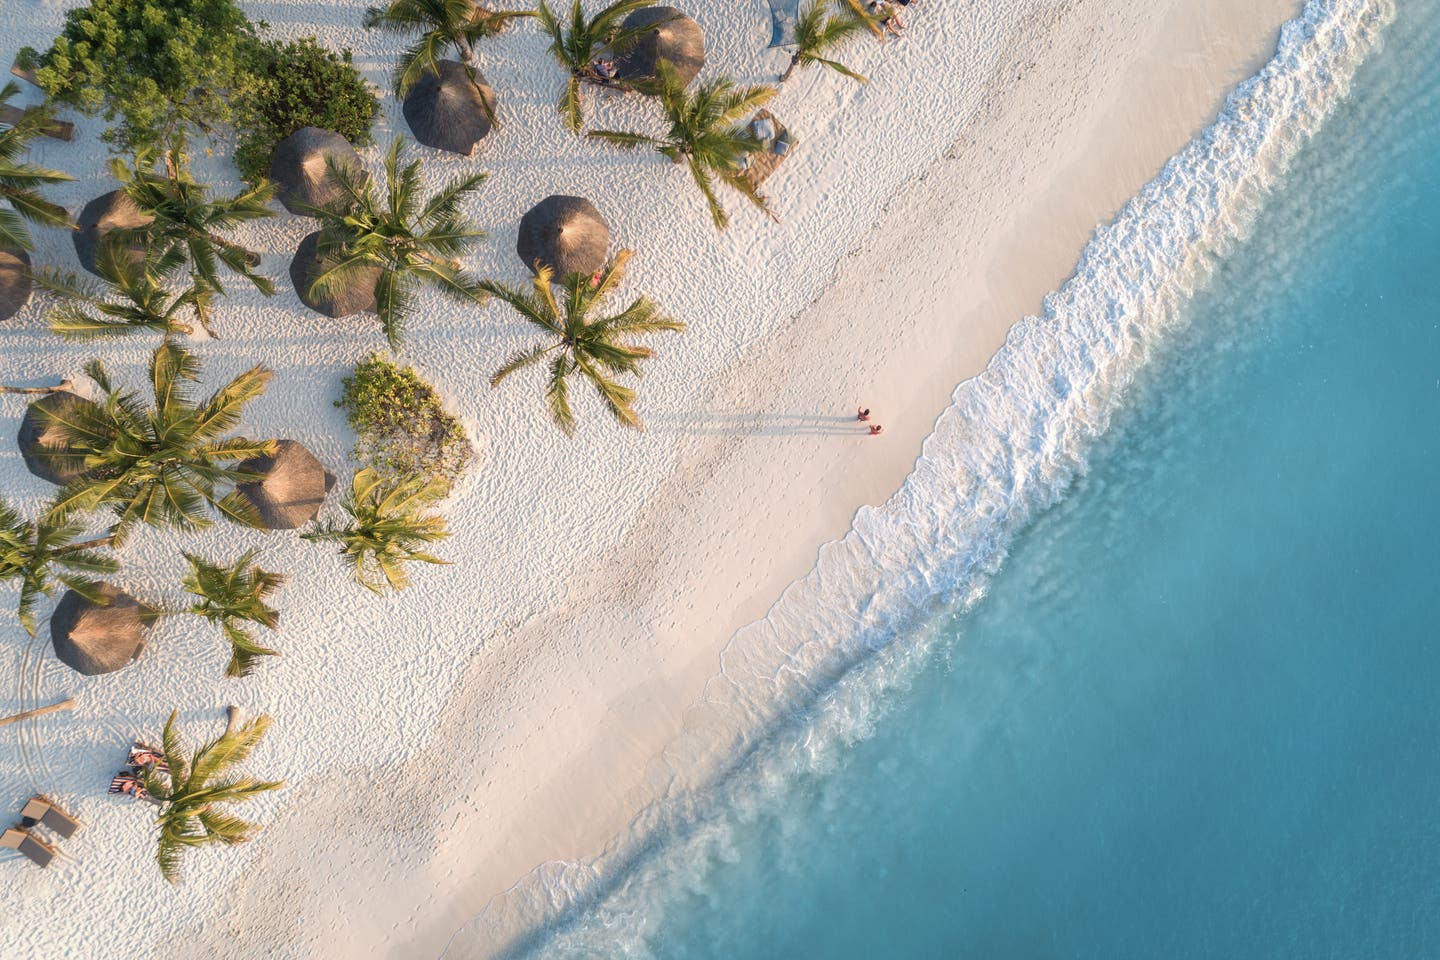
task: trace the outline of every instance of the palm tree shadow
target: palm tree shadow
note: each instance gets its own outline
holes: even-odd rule
[[[702,436],[741,435],[764,436],[867,436],[868,427],[851,416],[829,416],[814,414],[796,414],[745,412],[703,412],[691,414],[657,415],[649,419],[647,432]]]

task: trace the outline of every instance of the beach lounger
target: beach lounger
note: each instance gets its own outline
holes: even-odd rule
[[[0,840],[0,847],[15,849],[42,868],[48,866],[57,854],[55,848],[38,839],[26,830],[18,828],[11,828],[6,830]]]
[[[138,800],[148,800],[149,796],[140,778],[130,772],[123,772],[116,775],[112,780],[107,793],[128,795]]]
[[[70,838],[81,825],[78,821],[45,797],[37,795],[27,802],[21,812],[22,825],[27,828],[40,824],[52,830],[62,838]]]
[[[137,771],[152,766],[159,772],[169,774],[169,766],[162,751],[141,742],[136,741],[130,750],[126,765]]]

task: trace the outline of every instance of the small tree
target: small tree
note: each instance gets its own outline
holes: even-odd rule
[[[200,598],[188,611],[219,625],[232,648],[232,655],[226,669],[226,676],[237,677],[248,675],[260,657],[280,655],[278,651],[259,644],[248,624],[254,624],[272,630],[279,626],[279,612],[267,604],[267,599],[287,581],[285,576],[262,569],[253,562],[260,551],[252,549],[245,552],[229,566],[212,563],[188,552],[183,554],[192,567],[182,582],[185,589]]]
[[[569,398],[568,376],[577,372],[590,381],[606,408],[623,426],[641,430],[642,423],[634,408],[635,390],[613,379],[619,375],[639,375],[640,362],[654,356],[651,349],[628,342],[631,335],[683,330],[686,324],[662,315],[657,305],[646,297],[638,297],[622,313],[591,320],[593,310],[619,283],[632,252],[624,249],[602,270],[597,283],[591,277],[573,274],[564,280],[564,301],[557,300],[551,285],[551,269],[542,266],[533,280],[533,293],[487,281],[485,288],[546,334],[545,340],[531,348],[514,353],[490,379],[493,388],[515,372],[548,360],[550,373],[545,394],[552,419],[568,437],[575,432],[575,419]]]
[[[109,235],[97,250],[95,267],[105,281],[102,286],[70,273],[44,269],[35,274],[35,284],[60,299],[47,313],[52,333],[69,340],[85,341],[143,331],[156,331],[168,336],[173,334],[190,335],[194,329],[179,318],[184,311],[196,307],[197,290],[191,288],[177,294],[172,293],[156,280],[145,262],[132,258],[118,238]]]
[[[541,1],[535,13],[544,31],[552,38],[549,50],[559,65],[569,72],[566,88],[557,106],[570,129],[579,132],[583,122],[581,103],[582,84],[615,84],[614,80],[600,77],[593,66],[604,49],[625,50],[656,25],[652,22],[625,31],[619,27],[623,19],[636,10],[654,5],[652,0],[617,0],[591,18],[586,18],[579,0],[573,1],[568,25],[561,22],[545,1]]]
[[[825,55],[841,47],[854,37],[871,29],[872,24],[867,17],[857,15],[846,7],[832,10],[832,0],[811,0],[810,4],[801,12],[795,26],[795,50],[785,71],[779,78],[780,83],[787,82],[797,68],[817,64],[826,67],[861,83],[869,83],[867,78]]]
[[[477,82],[473,67],[474,47],[480,40],[497,35],[511,20],[534,16],[534,12],[490,9],[472,0],[393,0],[387,7],[369,7],[362,22],[365,27],[402,35],[420,34],[419,39],[402,53],[394,74],[395,92],[402,97],[427,72],[437,75],[439,61],[452,50],[467,68],[472,82]]]
[[[397,590],[409,587],[409,576],[403,565],[410,560],[442,565],[446,562],[422,549],[449,536],[444,519],[430,510],[448,493],[448,485],[442,478],[419,475],[387,479],[369,467],[354,473],[351,490],[342,501],[342,507],[350,517],[350,522],[342,526],[327,524],[301,536],[307,540],[340,544],[340,554],[350,560],[356,582],[379,594],[387,587]]]
[[[177,715],[173,710],[163,729],[162,748],[169,773],[152,766],[142,775],[146,792],[162,806],[155,822],[160,829],[156,859],[163,877],[172,884],[179,883],[182,857],[187,849],[215,844],[234,845],[250,840],[260,827],[226,812],[225,805],[242,802],[283,787],[284,781],[262,781],[251,777],[233,775],[232,770],[246,760],[267,733],[272,719],[264,714],[202,745],[193,755],[187,757],[176,723]]]
[[[224,294],[219,271],[220,264],[249,282],[266,297],[274,294],[273,282],[253,271],[261,258],[218,233],[250,220],[272,217],[276,214],[267,205],[274,192],[273,184],[263,181],[229,198],[209,199],[208,188],[194,181],[182,167],[172,176],[160,176],[153,171],[148,153],[141,153],[133,169],[118,159],[112,161],[112,173],[140,212],[154,219],[144,226],[114,231],[121,240],[140,237],[148,247],[147,258],[153,262],[155,272],[163,276],[182,266],[188,269],[194,294],[193,301],[200,322],[209,330],[210,304],[214,294]]]
[[[32,140],[40,135],[44,120],[43,110],[25,114],[18,123],[0,132],[0,199],[5,203],[0,208],[0,248],[33,249],[33,242],[24,221],[46,226],[67,227],[71,224],[68,212],[62,207],[43,198],[38,188],[44,185],[73,180],[70,175],[21,162],[21,157]],[[15,82],[8,82],[0,91],[0,105],[4,105],[20,91]]]
[[[119,517],[113,531],[121,538],[138,522],[189,530],[209,526],[212,522],[205,509],[208,504],[236,522],[258,527],[259,518],[251,504],[232,490],[222,497],[218,487],[255,478],[235,466],[243,460],[274,453],[274,442],[226,435],[237,425],[245,405],[263,393],[273,374],[260,365],[242,373],[202,402],[188,397],[184,386],[199,381],[199,360],[168,341],[154,351],[149,368],[152,402],[148,407],[138,395],[114,386],[98,360],[87,365],[86,372],[104,394],[96,407],[75,409],[63,421],[40,409],[43,425],[55,431],[63,458],[85,465],[85,473],[62,488],[47,514],[47,522],[58,524],[79,513],[110,505]]]
[[[326,161],[329,174],[345,193],[336,203],[311,210],[322,224],[317,249],[322,261],[332,264],[312,282],[311,296],[321,297],[379,266],[381,273],[374,287],[378,314],[392,348],[400,342],[416,284],[426,283],[464,302],[475,302],[483,296],[480,287],[453,259],[486,234],[461,216],[459,204],[484,182],[487,174],[477,173],[453,180],[427,201],[421,201],[420,161],[401,163],[403,141],[398,138],[391,145],[384,163],[386,185],[383,197],[369,179],[347,165]]]
[[[738,122],[774,97],[778,89],[772,86],[740,86],[727,77],[710,80],[689,93],[671,64],[663,59],[658,61],[657,80],[635,86],[658,97],[671,126],[665,137],[606,130],[591,131],[588,135],[626,149],[649,146],[675,163],[686,163],[693,178],[705,198],[715,225],[723,230],[730,220],[713,189],[717,178],[739,192],[760,209],[769,212],[768,203],[744,175],[744,158],[765,146],[747,126]]]
[[[20,587],[17,615],[22,625],[31,636],[35,635],[37,627],[35,608],[41,596],[52,596],[59,587],[63,586],[97,603],[105,602],[98,591],[99,583],[91,576],[112,574],[120,568],[117,560],[96,551],[112,544],[111,536],[77,542],[84,531],[83,525],[77,522],[54,524],[44,521],[27,521],[5,503],[0,503],[0,583],[18,579]]]

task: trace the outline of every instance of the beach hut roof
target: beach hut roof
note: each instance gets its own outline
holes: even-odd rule
[[[77,411],[84,409],[97,409],[93,402],[68,391],[52,392],[28,405],[19,427],[17,443],[26,466],[32,474],[54,484],[63,486],[84,473],[79,464],[68,464],[63,461],[64,447],[54,423],[58,419],[71,420]]]
[[[426,71],[405,96],[402,107],[404,116],[417,141],[428,146],[468,156],[472,154],[476,145],[490,132],[497,98],[479,71],[475,71],[472,83],[467,66],[455,61],[438,61],[438,73]]]
[[[323,296],[313,297],[309,293],[314,280],[323,272],[324,266],[318,252],[319,232],[308,235],[302,240],[290,265],[289,273],[298,297],[308,307],[329,317],[338,318],[366,312],[376,312],[375,285],[381,275],[381,267],[375,266],[355,271],[347,284]]]
[[[127,666],[142,652],[157,612],[110,584],[100,584],[99,592],[107,602],[103,605],[95,603],[72,590],[66,592],[57,605],[51,618],[51,639],[57,658],[85,676],[109,673]]]
[[[521,219],[516,249],[521,260],[533,271],[536,260],[551,267],[557,280],[574,273],[589,275],[604,267],[609,245],[609,231],[607,223],[593,204],[585,198],[563,195],[551,195],[536,204]]]
[[[122,190],[115,190],[96,198],[85,205],[77,219],[78,229],[71,234],[81,266],[89,272],[100,275],[96,265],[96,259],[100,245],[111,231],[145,226],[154,221],[153,217],[143,214]],[[138,262],[145,257],[145,243],[135,241],[126,244],[132,259]]]
[[[309,207],[321,207],[344,197],[344,192],[329,174],[327,161],[350,168],[368,180],[361,159],[352,145],[339,133],[308,125],[299,129],[277,144],[272,154],[269,177],[276,185],[276,196],[291,214],[310,215]]]
[[[655,27],[646,33],[628,50],[616,59],[616,74],[621,80],[635,81],[655,78],[657,72],[657,61],[662,58],[669,61],[684,85],[688,86],[699,74],[705,63],[705,47],[703,33],[698,23],[675,8],[667,6],[654,6],[633,11],[622,23],[622,29],[627,30],[651,24]]]
[[[29,273],[31,264],[30,258],[25,251],[15,248],[0,248],[0,321],[6,320],[18,313],[29,300],[32,290],[32,281]]]
[[[335,479],[309,450],[296,440],[278,440],[276,454],[248,459],[239,465],[239,470],[262,475],[262,479],[237,484],[237,492],[255,507],[266,529],[296,529],[315,518]]]

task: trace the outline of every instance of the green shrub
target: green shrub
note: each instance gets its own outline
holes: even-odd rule
[[[236,73],[249,58],[256,42],[254,27],[232,0],[90,0],[89,4],[68,11],[60,34],[48,51],[21,50],[20,65],[34,68],[39,84],[53,100],[93,116],[100,112],[111,125],[104,137],[119,150],[129,152],[149,145],[167,149],[196,129],[206,133],[231,119],[231,97]]]
[[[392,477],[419,475],[443,479],[447,485],[456,482],[473,458],[473,449],[461,423],[444,409],[434,388],[409,367],[401,367],[376,352],[359,363],[351,376],[344,377],[342,397],[336,404],[346,410],[348,422],[358,437],[353,453],[354,459]]]
[[[312,37],[293,42],[268,41],[259,45],[251,63],[237,81],[234,125],[237,133],[236,163],[243,177],[252,183],[267,173],[274,145],[302,127],[313,126],[337,132],[358,147],[371,143],[370,129],[380,109],[378,100],[352,64],[349,49],[337,54],[323,47]]]

